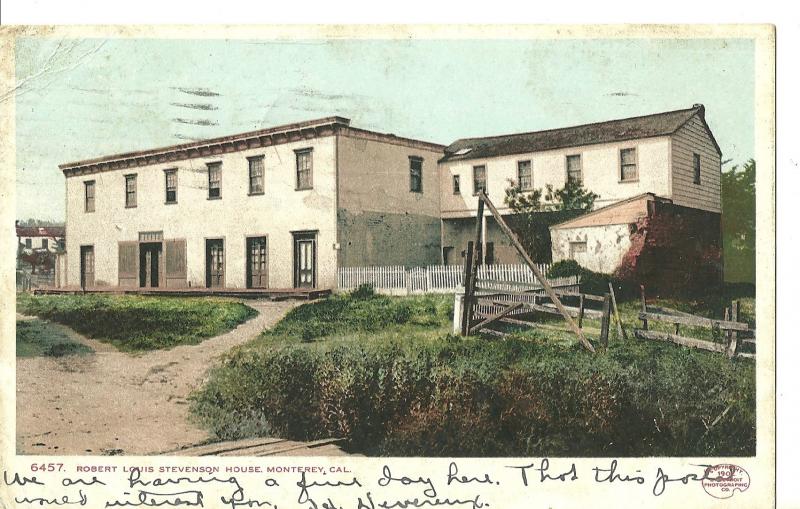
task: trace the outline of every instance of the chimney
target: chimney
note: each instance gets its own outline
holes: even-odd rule
[[[693,109],[697,109],[701,117],[704,117],[705,109],[704,105],[700,103],[694,103],[692,107]]]

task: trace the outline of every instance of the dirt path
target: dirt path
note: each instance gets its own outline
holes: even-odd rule
[[[297,303],[285,302],[254,301],[247,304],[259,311],[259,315],[229,332],[196,345],[181,346],[168,350],[135,355],[119,352],[105,344],[85,338],[80,340],[96,349],[95,355],[55,358],[40,357],[17,359],[17,448],[19,454],[136,454],[140,455],[172,450],[200,442],[208,438],[207,432],[189,422],[187,398],[192,390],[201,384],[207,371],[221,354],[251,339],[283,317]]]

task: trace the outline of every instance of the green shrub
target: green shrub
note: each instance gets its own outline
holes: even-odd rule
[[[614,287],[615,295],[618,301],[622,301],[634,298],[638,295],[638,290],[630,283],[615,278],[611,275],[595,272],[585,268],[580,265],[574,260],[563,260],[553,264],[547,272],[547,277],[552,278],[580,276],[581,280],[580,285],[581,291],[585,293],[597,295],[602,295],[609,292],[608,285],[610,282]]]
[[[63,324],[84,335],[111,343],[124,351],[135,351],[168,348],[181,344],[194,344],[227,331],[257,314],[255,310],[241,303],[218,299],[167,297],[97,295],[74,295],[41,296],[19,295],[17,301],[17,307],[20,312]]]
[[[374,296],[375,294],[374,285],[366,283],[360,285],[354,290],[349,295],[354,299],[366,299]]]

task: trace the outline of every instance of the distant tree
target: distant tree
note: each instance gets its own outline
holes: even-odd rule
[[[756,221],[755,206],[755,184],[756,162],[751,158],[742,167],[734,166],[728,171],[721,174],[722,226],[723,248],[725,279],[729,281],[755,283],[755,225]]]
[[[512,210],[513,215],[509,222],[518,235],[527,252],[537,261],[547,262],[551,260],[551,245],[549,226],[572,218],[592,210],[594,203],[599,196],[583,187],[582,182],[568,181],[563,188],[556,189],[548,183],[544,189],[522,190],[516,181],[509,179],[505,194],[504,202]]]

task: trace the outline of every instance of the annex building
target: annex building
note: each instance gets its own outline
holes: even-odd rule
[[[448,146],[355,128],[347,118],[332,117],[203,141],[64,164],[67,198],[67,286],[163,288],[334,288],[339,266],[462,264],[461,254],[474,233],[478,191],[483,189],[504,214],[512,213],[504,204],[505,189],[512,184],[526,191],[575,180],[600,196],[591,217],[549,225],[553,260],[573,258],[589,269],[612,273],[628,260],[631,247],[640,243],[642,220],[657,209],[701,223],[705,229],[678,258],[719,248],[721,151],[705,119],[705,108],[699,104],[686,109],[553,130],[459,140]],[[519,258],[491,218],[483,227],[484,263],[519,263]]]

